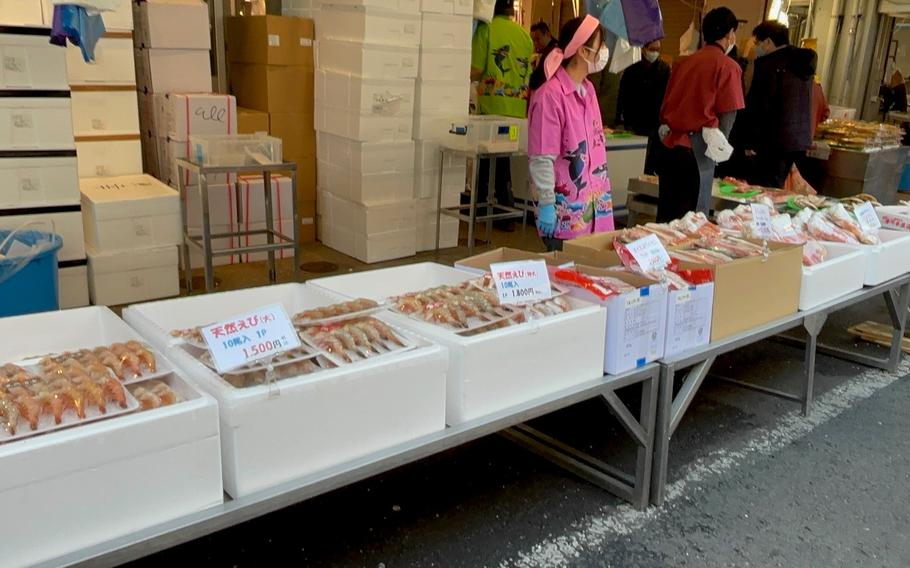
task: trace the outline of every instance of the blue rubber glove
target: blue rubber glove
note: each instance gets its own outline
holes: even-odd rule
[[[557,219],[555,205],[553,204],[546,204],[538,206],[538,210],[536,220],[537,227],[542,236],[548,237],[552,237],[555,232]]]

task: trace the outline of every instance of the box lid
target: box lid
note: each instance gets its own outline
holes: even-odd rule
[[[104,220],[137,217],[143,217],[172,214],[179,215],[179,196],[177,191],[158,180],[146,174],[113,177],[93,178],[84,178],[79,181],[84,205],[92,209],[95,220]]]
[[[178,263],[178,251],[177,246],[172,245],[161,247],[112,252],[98,252],[90,247],[85,248],[91,270],[94,275],[117,273],[158,268],[175,268]]]

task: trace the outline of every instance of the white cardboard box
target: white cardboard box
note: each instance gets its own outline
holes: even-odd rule
[[[823,244],[828,250],[828,256],[825,261],[816,265],[802,267],[803,274],[801,284],[799,310],[806,310],[831,301],[850,293],[862,289],[865,276],[866,256],[862,251],[837,248],[828,248],[827,244]]]
[[[667,298],[666,339],[663,357],[669,357],[679,353],[707,345],[710,341],[713,306],[714,282],[692,286],[687,289],[669,291]]]
[[[433,48],[421,46],[420,55],[419,76],[422,80],[437,81],[452,80],[458,77],[469,76],[471,61],[471,51],[469,47],[455,48]]]
[[[175,141],[187,141],[191,135],[228,135],[237,133],[237,108],[235,96],[210,93],[191,94],[169,93],[153,95],[153,114],[159,129],[155,135],[166,136]]]
[[[0,89],[57,90],[69,90],[65,51],[56,46],[49,44],[46,36],[36,35],[0,34],[0,57],[4,63],[0,69]],[[3,3],[0,1],[0,15],[3,11]]]
[[[406,14],[367,7],[326,4],[321,7],[316,20],[318,39],[335,39],[372,44],[394,45],[415,47],[421,44],[421,19],[419,14]]]
[[[166,380],[186,401],[167,407],[122,416],[0,445],[0,507],[16,513],[0,518],[0,530],[5,535],[3,550],[5,566],[33,565],[223,503],[218,414],[215,400],[191,387],[179,372]],[[3,321],[17,332],[6,334],[0,353],[3,362],[51,352],[62,352],[128,340],[145,340],[106,308],[84,308],[8,318]],[[34,528],[48,523],[48,511],[53,511],[53,538]]]
[[[153,247],[174,246],[182,243],[179,196],[176,191],[147,174],[106,178],[80,179],[86,242],[96,253],[103,253]]]
[[[42,231],[53,231],[63,239],[63,245],[57,255],[58,261],[66,261],[81,260],[86,258],[84,242],[82,214],[78,205],[66,208],[71,209],[63,212],[43,213],[34,213],[15,215],[0,215],[0,229],[9,230],[14,230],[26,223],[34,221],[34,223],[27,228]]]
[[[138,248],[117,252],[109,252],[103,253],[87,248],[90,297],[93,304],[98,305],[115,306],[161,298],[178,296],[180,291],[178,269],[178,248],[174,245],[154,248]]]
[[[440,48],[463,49],[471,45],[472,31],[472,17],[465,15],[444,15],[426,13],[422,15],[421,30],[421,40],[420,44],[422,48]]]
[[[209,51],[204,49],[156,49],[135,49],[136,82],[139,90],[148,93],[167,93],[171,92],[190,93],[208,93],[212,91],[212,78]]]
[[[236,498],[308,475],[316,475],[329,468],[444,429],[446,350],[413,336],[419,347],[410,351],[279,382],[271,390],[268,385],[236,390],[197,360],[172,343],[169,331],[216,321],[279,302],[289,314],[335,302],[332,297],[297,283],[150,303],[126,308],[124,319],[147,336],[199,385],[220,401],[225,490]]]
[[[71,102],[68,97],[26,98],[11,97],[9,98],[0,98],[0,150],[70,150],[74,148],[71,109]]]
[[[102,37],[98,42],[95,49],[95,61],[91,63],[85,62],[80,48],[70,44],[66,49],[67,67],[70,85],[136,85],[136,70],[133,58],[133,43],[130,38],[112,37]]]
[[[45,24],[43,14],[41,0],[0,0],[0,22],[4,25],[39,27],[50,27],[50,23]]]
[[[473,0],[422,0],[421,5],[421,11],[425,13],[471,16],[473,15]]]
[[[910,271],[910,234],[904,232],[882,229],[879,233],[881,244],[875,245],[850,245],[838,243],[822,243],[831,252],[846,248],[863,252],[866,257],[866,264],[864,280],[864,285],[869,286],[878,285]]]
[[[463,80],[428,81],[422,78],[417,81],[414,110],[415,114],[431,114],[449,113],[457,115],[467,114],[470,102],[470,83]]]
[[[417,47],[406,47],[383,45],[373,45],[341,40],[322,39],[317,42],[317,67],[321,69],[373,78],[406,79],[416,79],[418,72],[419,53]]]
[[[0,158],[0,209],[78,204],[80,200],[76,161],[76,157],[56,157],[52,158]]]
[[[898,231],[910,231],[910,206],[904,205],[898,206],[884,206],[875,208],[883,228]]]
[[[149,0],[139,3],[134,7],[136,24],[135,42],[137,47],[179,49],[194,49],[209,50],[211,46],[208,8],[205,3],[199,0]]]
[[[140,130],[137,94],[135,90],[123,91],[74,91],[71,96],[72,100],[72,119],[75,136],[139,134]]]
[[[450,356],[446,384],[446,422],[455,425],[474,419],[599,378],[603,372],[603,350],[606,312],[603,308],[581,301],[570,299],[575,309],[570,312],[465,338],[441,327],[397,314],[391,314],[401,326],[412,330],[449,349]],[[367,297],[375,300],[443,285],[455,285],[476,277],[475,274],[432,263],[421,263],[392,268],[355,273],[347,275],[310,280],[306,285],[332,292],[348,298]]]
[[[78,266],[70,266],[58,268],[59,303],[60,309],[68,309],[88,306],[90,302],[89,297],[87,270],[87,265],[80,265]]]
[[[78,172],[80,178],[112,176],[137,175],[142,173],[142,153],[141,142],[138,135],[133,140],[88,140],[77,142],[76,147],[78,159]]]

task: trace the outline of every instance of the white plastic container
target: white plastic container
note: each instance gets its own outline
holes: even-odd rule
[[[85,62],[80,48],[69,44],[66,51],[67,67],[70,85],[136,85],[136,72],[134,59],[132,38],[102,37],[98,42],[95,48],[95,60],[92,64]]]
[[[243,389],[233,388],[195,358],[171,343],[170,330],[215,322],[274,303],[281,303],[289,314],[335,302],[332,297],[300,284],[280,285],[150,303],[124,309],[125,320],[146,335],[153,344],[166,351],[173,362],[204,389],[217,398],[220,404],[225,491],[236,498],[308,475],[316,475],[329,468],[438,431],[444,428],[444,411],[446,354],[444,349],[412,336],[418,347],[412,350],[275,383]]]
[[[191,159],[196,163],[207,166],[238,166],[264,164],[277,164],[282,163],[282,139],[260,134],[228,135],[190,135]]]
[[[65,51],[56,46],[49,44],[47,37],[38,35],[0,34],[0,57],[4,63],[0,70],[0,89],[55,90],[69,90]],[[0,15],[5,11],[3,5],[0,1]],[[10,20],[0,20],[5,23]]]
[[[117,252],[97,252],[87,247],[89,285],[91,301],[95,305],[114,306],[179,295],[180,289],[178,271],[178,250],[176,245],[156,248],[141,248]]]
[[[116,135],[130,134],[138,135],[140,131],[137,94],[135,90],[127,91],[73,91],[72,96],[72,119],[75,136]]]
[[[76,161],[76,157],[62,157],[58,158],[10,158],[0,159],[0,209],[20,208],[44,206],[78,204],[80,199]]]
[[[74,148],[74,142],[70,99],[61,97],[35,98],[0,98],[0,150],[70,150]]]
[[[420,45],[421,39],[420,31],[421,23],[420,15],[399,13],[369,7],[326,4],[321,7],[316,20],[316,27],[319,39],[335,39],[372,44],[394,45],[414,47]]]
[[[321,69],[371,78],[404,79],[413,79],[417,77],[418,71],[419,53],[417,47],[405,47],[374,44],[365,44],[357,42],[328,39],[322,39],[317,42],[317,67]]]
[[[470,83],[462,78],[461,80],[429,81],[421,78],[416,85],[416,96],[415,113],[424,114],[430,114],[449,113],[457,115],[467,114],[470,100]]]
[[[432,48],[421,46],[420,55],[419,77],[423,80],[432,81],[451,81],[457,78],[468,77],[470,72],[471,58],[471,48]]]
[[[897,277],[910,271],[910,233],[883,229],[878,232],[882,243],[875,245],[848,245],[837,243],[823,243],[831,252],[841,249],[859,250],[866,255],[866,263],[864,285],[869,286],[877,285]]]
[[[425,13],[422,15],[421,30],[421,40],[420,44],[422,48],[446,48],[462,50],[471,46],[472,20],[469,16],[444,15]]]
[[[807,310],[831,301],[862,288],[865,279],[866,255],[861,251],[838,247],[832,248],[825,242],[823,246],[828,247],[828,257],[824,262],[811,266],[802,266],[803,275],[801,286],[799,310]]]
[[[125,140],[88,140],[77,142],[76,147],[78,159],[78,169],[79,177],[100,177],[130,175],[137,175],[142,173],[142,151],[140,139],[137,134],[135,139]]]
[[[0,507],[16,513],[0,517],[0,530],[4,534],[3,563],[7,566],[33,565],[181,517],[223,504],[218,415],[216,401],[191,386],[179,371],[166,381],[186,400],[168,407],[125,415],[0,445]],[[17,332],[5,334],[0,356],[5,361],[52,352],[61,352],[131,340],[146,340],[106,308],[93,307],[8,318],[3,321]],[[38,526],[53,527],[53,539],[44,531],[34,530]]]
[[[446,422],[455,425],[480,417],[599,378],[603,373],[604,334],[606,326],[606,311],[601,307],[572,299],[574,311],[470,337],[461,337],[444,328],[397,314],[390,315],[401,325],[416,332],[449,349],[450,355],[446,389]],[[475,274],[432,263],[423,263],[312,280],[306,284],[350,298],[367,297],[375,300],[443,285],[454,285],[475,278]]]
[[[328,0],[320,5],[324,8],[329,5],[374,8],[380,10],[404,14],[419,14],[420,10],[420,0]]]
[[[359,204],[372,205],[409,199],[413,192],[413,167],[414,143],[409,141],[393,142],[359,142],[320,132],[317,145],[318,157],[317,177],[319,187],[335,195]]]
[[[66,207],[66,211],[49,213],[40,212],[12,215],[0,215],[0,230],[13,230],[30,221],[38,222],[32,229],[46,231],[52,230],[63,239],[63,245],[57,256],[59,262],[82,260],[86,258],[83,231],[83,217],[78,205]]]
[[[883,228],[898,231],[910,232],[910,206],[903,205],[897,206],[885,206],[877,207],[876,211]]]

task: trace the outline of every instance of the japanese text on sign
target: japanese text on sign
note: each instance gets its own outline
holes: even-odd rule
[[[283,307],[279,303],[252,311],[206,327],[201,330],[218,372],[224,373],[245,365],[300,346],[300,340]]]
[[[541,260],[532,260],[492,264],[490,268],[498,292],[500,303],[505,304],[520,304],[549,299],[553,296],[548,272],[545,262]]]
[[[647,272],[663,270],[671,261],[669,255],[657,236],[652,234],[628,244],[627,249],[641,268],[642,270]]]
[[[765,240],[769,240],[773,238],[771,211],[769,205],[758,203],[752,203],[751,208],[753,219],[752,223],[754,232],[757,237]]]
[[[871,203],[866,202],[854,208],[854,212],[863,231],[875,231],[882,227],[881,222]]]

